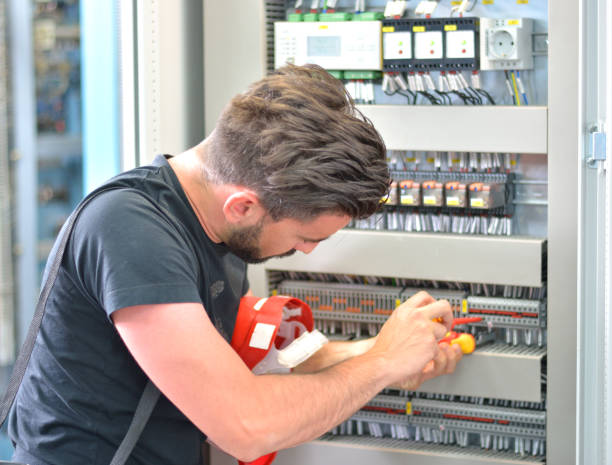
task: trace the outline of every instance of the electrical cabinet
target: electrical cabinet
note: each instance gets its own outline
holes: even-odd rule
[[[534,106],[479,106],[397,105],[381,99],[383,104],[361,106],[360,110],[373,121],[390,150],[493,152],[533,154],[535,165],[545,166],[544,200],[537,214],[545,218],[544,225],[535,231],[524,228],[528,237],[465,236],[368,230],[345,230],[320,245],[310,254],[271,261],[250,270],[251,285],[256,294],[267,294],[275,272],[291,270],[297,273],[333,273],[447,281],[451,280],[532,286],[547,284],[548,343],[545,349],[533,348],[524,353],[495,353],[495,346],[485,346],[462,363],[455,374],[427,383],[421,389],[433,392],[541,401],[540,378],[546,375],[546,462],[551,463],[575,463],[576,450],[577,406],[575,387],[577,338],[573,322],[576,318],[577,280],[577,219],[579,210],[575,195],[561,189],[561,185],[572,181],[567,166],[577,163],[577,154],[568,147],[577,147],[579,138],[578,123],[571,109],[577,106],[578,90],[574,72],[560,69],[562,61],[578,63],[579,53],[574,45],[563,52],[550,48],[544,80],[544,91]],[[541,463],[542,457],[518,457],[514,459],[489,451],[450,450],[434,444],[412,443],[408,445],[397,439],[353,437],[343,439],[328,438],[278,453],[277,463],[307,464],[314,463],[429,463],[462,464]],[[401,36],[401,32],[386,29],[382,58],[397,61],[413,57],[431,58],[436,44],[443,46],[442,37],[423,41],[418,34]],[[548,39],[558,44],[576,44],[577,34],[575,21],[563,11],[578,9],[572,2],[552,2],[548,6]],[[525,30],[533,26],[528,20],[518,25],[497,24],[498,30],[485,32],[487,36],[506,33],[519,36],[516,49],[504,54],[500,44],[485,58],[497,63],[524,55]],[[470,37],[450,37],[445,44],[451,56],[460,55],[464,46],[476,40],[471,32]],[[220,13],[215,6],[205,3],[205,23],[220,20]],[[213,87],[205,86],[206,105],[217,105]],[[213,464],[225,463],[222,453],[213,452]],[[262,2],[256,10],[271,8],[272,2]],[[214,121],[206,120],[207,132],[213,127]],[[576,128],[575,132],[561,130],[562,126]],[[516,12],[517,18],[530,16]]]
[[[385,279],[475,283],[502,286],[546,287],[545,309],[524,310],[532,318],[524,321],[525,328],[546,321],[546,345],[519,343],[516,349],[499,343],[484,345],[452,375],[424,385],[422,389],[437,395],[478,396],[539,404],[546,408],[529,415],[533,423],[545,428],[545,437],[538,428],[529,447],[538,454],[510,454],[488,447],[486,434],[482,447],[459,447],[402,439],[406,424],[375,408],[389,409],[393,401],[379,396],[336,436],[332,435],[279,453],[278,464],[347,463],[499,464],[506,463],[606,463],[603,454],[586,447],[601,441],[602,433],[587,435],[582,407],[595,409],[583,396],[585,384],[579,379],[585,372],[599,378],[595,369],[583,366],[588,356],[580,351],[595,344],[587,337],[593,325],[580,326],[585,291],[583,234],[582,187],[586,178],[582,158],[584,118],[582,75],[583,63],[596,64],[583,47],[586,33],[579,18],[589,18],[588,25],[598,25],[596,10],[569,0],[551,2],[501,1],[477,3],[477,10],[491,7],[491,18],[506,18],[460,35],[442,28],[440,36],[424,41],[412,31],[381,29],[383,73],[387,59],[409,74],[409,61],[418,58],[425,74],[430,67],[444,65],[445,59],[478,61],[481,70],[495,69],[482,78],[484,84],[500,91],[492,97],[503,105],[460,105],[398,104],[398,96],[387,96],[374,85],[375,104],[361,105],[360,110],[373,121],[391,151],[417,153],[425,165],[433,164],[425,153],[446,152],[452,165],[457,153],[521,153],[522,175],[532,182],[516,184],[513,236],[378,230],[377,221],[341,231],[306,257],[298,255],[250,268],[251,287],[256,294],[264,295],[292,274],[299,276],[348,274]],[[244,2],[236,0],[223,2],[204,1],[204,89],[206,134],[210,132],[223,105],[248,84],[274,68],[274,23],[286,20],[291,1],[275,0]],[[529,105],[511,106],[504,85],[503,72],[508,69],[529,71],[537,90]],[[390,427],[396,438],[344,434],[372,417]],[[507,311],[503,302],[479,302],[480,295],[467,296],[469,311]],[[408,198],[409,185],[413,202],[429,179],[414,179],[411,184],[399,182],[397,199]],[[357,325],[354,318],[344,322],[361,329],[384,322],[383,312]],[[485,197],[471,197],[466,181],[465,205],[485,206]],[[417,398],[421,409],[435,412],[437,399]],[[213,450],[212,464],[234,463],[233,459]],[[380,74],[373,73],[344,79],[357,82],[380,79]],[[585,386],[602,399],[603,388]],[[435,179],[443,191],[450,179]],[[438,4],[449,11],[452,2],[443,0]],[[236,17],[245,23],[243,29],[235,29]],[[440,208],[454,207],[448,196]],[[318,309],[317,318],[324,323],[325,310]],[[374,0],[368,4],[383,8],[385,2]],[[511,15],[494,14],[505,9],[517,12]],[[510,318],[498,312],[496,321]],[[479,415],[488,415],[488,404]],[[548,40],[556,45],[547,51]],[[590,37],[591,44],[604,44]]]

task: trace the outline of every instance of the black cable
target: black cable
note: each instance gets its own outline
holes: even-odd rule
[[[412,99],[412,100],[411,104],[415,105],[417,101],[417,94],[409,90],[405,90],[407,91],[397,91],[402,95],[403,95],[409,99],[409,100]]]
[[[441,103],[439,99],[438,99],[432,94],[426,91],[420,91],[419,93],[425,97],[429,100],[431,104],[436,105],[440,105]]]
[[[451,93],[452,93],[459,96],[462,100],[465,105],[469,104],[473,104],[474,100],[473,98],[466,95],[458,91],[451,91]]]
[[[489,101],[492,105],[496,105],[495,101],[493,99],[489,93],[486,90],[482,89],[476,89],[476,91],[485,96]]]
[[[474,96],[478,105],[482,105],[483,103],[483,101],[480,95],[471,87],[467,87],[466,89],[466,93],[467,93],[470,95]]]
[[[416,94],[409,90],[404,91],[400,90],[399,90],[396,92],[400,94],[401,95],[402,95],[408,99],[409,103],[414,105],[416,102]]]
[[[444,103],[448,105],[453,105],[451,97],[448,94],[448,92],[438,90],[436,91],[443,99]]]

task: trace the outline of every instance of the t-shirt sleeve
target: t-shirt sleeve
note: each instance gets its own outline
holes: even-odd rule
[[[109,316],[118,309],[136,305],[187,302],[201,302],[197,284],[198,269],[194,252],[182,232],[181,226],[151,200],[133,190],[116,190],[98,195],[83,210],[76,222],[70,242],[76,272],[88,295],[100,305]]]

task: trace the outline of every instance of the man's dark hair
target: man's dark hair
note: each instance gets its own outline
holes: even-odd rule
[[[359,112],[341,82],[317,65],[295,66],[289,64],[250,86],[247,91],[234,97],[224,110],[213,134],[213,144],[206,162],[208,174],[213,182],[240,185],[253,189],[258,195],[264,207],[275,221],[285,218],[309,220],[323,213],[342,213],[354,218],[366,218],[378,209],[381,199],[387,194],[390,182],[384,142],[369,120]]]

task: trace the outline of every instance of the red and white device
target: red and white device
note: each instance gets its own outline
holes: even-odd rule
[[[317,350],[327,341],[318,331],[312,333],[314,326],[312,312],[308,304],[296,298],[285,296],[275,296],[264,298],[246,296],[241,299],[235,327],[231,342],[231,346],[238,354],[248,367],[256,373],[261,373],[284,369],[288,371]],[[275,457],[277,452],[273,452],[248,463],[239,461],[239,465],[270,465]],[[315,341],[304,348],[304,344],[290,344],[302,336],[301,340],[310,334],[314,335]]]

